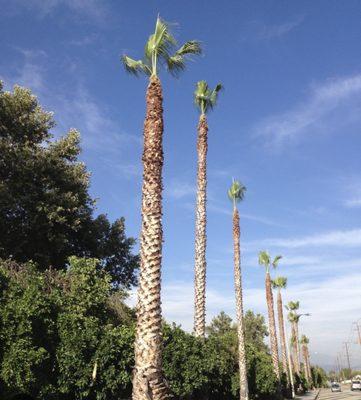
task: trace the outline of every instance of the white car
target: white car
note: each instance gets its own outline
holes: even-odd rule
[[[331,385],[331,391],[334,392],[341,392],[341,385],[339,383],[335,382],[334,381]]]
[[[361,390],[361,381],[359,380],[353,380],[351,383],[351,391],[357,390]]]

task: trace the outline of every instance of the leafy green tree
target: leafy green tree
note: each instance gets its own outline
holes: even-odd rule
[[[136,282],[135,272],[138,266],[138,257],[132,254],[132,249],[135,243],[135,239],[126,237],[123,217],[111,224],[105,215],[93,217],[95,202],[89,195],[89,175],[84,164],[78,160],[80,149],[80,137],[78,131],[72,130],[60,139],[55,141],[51,131],[55,124],[52,113],[43,110],[36,97],[27,89],[15,86],[13,92],[4,91],[0,81],[0,258],[11,258],[21,263],[32,259],[40,269],[44,270],[51,266],[57,269],[64,269],[69,256],[73,255],[99,258],[101,266],[111,273],[113,282],[119,285],[128,287]]]
[[[0,365],[0,398],[18,393],[29,394],[40,399],[64,400],[69,399],[110,400],[129,397],[131,390],[131,370],[134,363],[134,323],[126,312],[124,320],[118,316],[124,315],[109,302],[114,296],[110,275],[104,271],[97,268],[97,260],[71,257],[67,271],[48,270],[40,273],[31,263],[22,266],[8,261],[0,264],[0,338],[1,342]]]

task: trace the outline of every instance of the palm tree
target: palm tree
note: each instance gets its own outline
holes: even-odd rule
[[[287,285],[287,278],[285,277],[279,276],[272,281],[272,287],[278,290],[277,297],[277,303],[278,319],[281,349],[282,365],[283,373],[285,373],[289,381],[289,371],[287,359],[287,355],[286,338],[284,326],[283,305],[282,297],[281,293],[281,289],[285,289]]]
[[[308,316],[311,314],[299,314],[296,312],[299,308],[300,304],[299,305],[299,301],[290,301],[286,306],[286,307],[290,312],[288,315],[288,319],[290,322],[292,326],[292,334],[295,338],[294,342],[293,347],[295,354],[295,362],[296,372],[299,373],[300,371],[300,358],[299,335],[299,321],[302,315],[303,316]]]
[[[196,225],[195,234],[195,303],[194,326],[194,335],[201,337],[205,337],[205,308],[206,286],[206,209],[207,163],[208,135],[208,127],[206,114],[209,110],[213,109],[216,104],[219,92],[222,88],[221,84],[216,85],[215,89],[211,90],[205,81],[200,81],[197,84],[194,94],[195,103],[199,109],[200,113],[198,128],[197,150],[198,154],[197,179]]]
[[[144,124],[143,173],[142,200],[142,223],[140,245],[140,271],[137,310],[137,321],[135,347],[135,367],[133,381],[133,400],[142,400],[149,398],[156,400],[165,399],[168,395],[168,388],[164,380],[162,370],[162,324],[160,291],[161,287],[162,231],[162,178],[163,156],[163,104],[162,88],[158,73],[160,66],[167,66],[169,73],[177,74],[185,68],[185,62],[187,57],[192,54],[200,54],[201,50],[200,45],[197,41],[189,41],[176,50],[176,42],[169,29],[168,25],[158,16],[154,33],[150,35],[145,47],[145,52],[143,60],[135,60],[123,54],[122,60],[126,71],[135,75],[144,74],[150,77],[146,95],[146,116]]]
[[[248,393],[247,370],[246,363],[245,340],[243,312],[242,280],[241,277],[240,250],[240,228],[239,213],[237,207],[237,203],[243,200],[246,189],[239,181],[233,181],[232,185],[228,191],[228,195],[233,204],[233,230],[234,252],[234,275],[235,285],[236,307],[237,321],[238,343],[238,356],[240,380],[240,400],[248,400]]]
[[[298,375],[300,372],[300,357],[299,340],[298,327],[298,323],[300,318],[298,314],[294,312],[290,312],[288,315],[288,319],[291,324],[292,333],[291,334],[291,344],[293,349],[294,355],[294,363],[295,371]]]
[[[310,379],[311,377],[309,371],[310,371],[309,364],[308,353],[308,349],[309,339],[304,335],[302,335],[300,341],[301,346],[302,344],[302,349],[303,359],[304,363],[303,364],[305,377],[308,383],[310,383]]]
[[[274,370],[274,371],[279,381],[280,377],[279,365],[278,346],[275,319],[272,287],[270,275],[270,267],[276,268],[280,259],[283,257],[279,255],[276,256],[272,262],[269,254],[265,251],[261,251],[259,254],[259,264],[265,266],[266,276],[265,280],[266,298],[268,311],[269,325],[271,352]]]

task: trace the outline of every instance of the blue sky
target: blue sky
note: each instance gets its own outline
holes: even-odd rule
[[[303,311],[313,314],[302,322],[301,330],[311,338],[312,359],[327,365],[333,363],[345,340],[355,341],[356,333],[350,325],[360,318],[361,212],[361,174],[360,147],[361,104],[360,1],[228,1],[222,4],[217,0],[172,2],[168,1],[27,0],[0,1],[0,75],[9,90],[16,83],[32,88],[46,108],[53,111],[58,124],[54,132],[58,136],[75,126],[82,134],[83,159],[91,172],[92,194],[98,198],[98,211],[107,213],[111,219],[125,215],[128,234],[138,237],[140,220],[141,156],[146,78],[137,79],[126,75],[118,58],[125,52],[135,58],[141,58],[145,41],[153,29],[157,12],[167,21],[174,22],[173,29],[180,43],[191,38],[203,41],[204,55],[188,65],[187,71],[177,80],[163,74],[165,119],[164,222],[163,304],[165,316],[190,330],[192,323],[195,182],[197,113],[192,98],[195,82],[204,78],[212,87],[220,81],[224,86],[217,107],[209,116],[208,191],[208,320],[222,310],[234,315],[232,256],[231,205],[225,194],[233,176],[247,185],[247,195],[241,207],[244,291],[246,307],[265,314],[262,268],[257,265],[257,252],[262,249],[284,256],[278,272],[290,278],[285,300],[300,300]],[[361,348],[352,344],[352,364],[361,365]]]

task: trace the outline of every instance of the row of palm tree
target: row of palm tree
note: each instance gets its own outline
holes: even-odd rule
[[[199,42],[194,40],[187,42],[179,47],[167,24],[158,16],[154,31],[146,42],[143,59],[135,60],[124,54],[122,58],[126,71],[137,76],[141,74],[148,76],[149,81],[146,93],[146,112],[143,134],[143,171],[140,249],[140,270],[137,305],[136,309],[137,317],[135,347],[135,359],[132,396],[134,400],[163,400],[169,398],[170,392],[162,370],[162,323],[161,300],[161,272],[163,235],[162,230],[162,218],[163,120],[163,97],[159,71],[164,68],[176,76],[185,69],[187,60],[192,56],[201,54],[202,50]],[[218,95],[222,87],[219,83],[212,91],[204,80],[196,85],[194,100],[200,112],[198,127],[197,152],[198,157],[197,170],[196,222],[195,237],[195,293],[194,334],[202,339],[205,335],[206,297],[206,224],[208,124],[206,115],[216,104]],[[245,344],[240,254],[240,224],[237,203],[243,199],[246,188],[239,182],[234,180],[228,194],[233,206],[234,272],[236,306],[239,346],[240,400],[248,400],[248,390],[246,370]],[[276,267],[282,256],[277,256],[272,260],[266,251],[259,254],[259,263],[265,266],[266,274],[265,280],[272,358],[275,374],[280,380],[278,345],[270,270],[271,266]],[[286,279],[278,278],[274,283],[279,290],[277,300],[281,342],[282,371],[288,373],[287,362],[286,336],[284,329],[283,308],[280,290],[286,286]],[[297,338],[296,364],[299,368],[298,319],[292,326],[293,336]],[[307,355],[305,339],[302,343],[303,354]],[[299,316],[293,308],[292,318]]]
[[[265,266],[266,270],[266,298],[269,321],[269,331],[271,352],[275,374],[280,380],[280,369],[277,333],[276,328],[273,295],[272,288],[277,290],[277,303],[278,327],[280,338],[282,372],[287,378],[288,383],[293,386],[293,373],[300,374],[301,370],[300,361],[300,343],[302,347],[304,375],[307,382],[311,384],[311,372],[309,352],[308,347],[309,340],[304,334],[299,340],[299,321],[302,316],[309,316],[309,313],[299,314],[298,312],[300,305],[299,301],[291,301],[285,306],[288,311],[288,320],[291,324],[292,333],[290,341],[293,352],[292,356],[288,352],[286,329],[283,312],[283,302],[281,290],[287,288],[287,277],[279,276],[272,280],[270,277],[270,267],[277,268],[278,264],[282,257],[279,255],[272,260],[269,254],[265,251],[259,252],[259,264]]]

